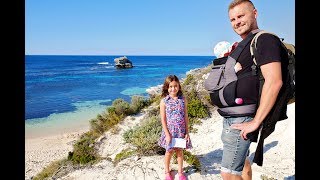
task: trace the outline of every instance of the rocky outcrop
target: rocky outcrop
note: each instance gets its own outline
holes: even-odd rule
[[[133,67],[132,62],[125,56],[121,56],[123,57],[115,58],[114,60],[116,68],[131,68]]]

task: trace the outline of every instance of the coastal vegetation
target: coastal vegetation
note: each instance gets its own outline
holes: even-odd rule
[[[60,177],[68,173],[69,171],[92,165],[103,159],[99,155],[96,144],[100,141],[98,140],[106,131],[110,131],[116,133],[117,126],[116,125],[122,122],[126,117],[137,114],[143,109],[147,107],[146,115],[138,125],[124,132],[122,136],[125,142],[132,144],[132,147],[124,149],[115,156],[114,160],[107,158],[116,165],[122,160],[134,155],[139,156],[161,155],[165,154],[165,150],[157,144],[162,128],[159,113],[159,105],[161,98],[160,94],[159,94],[148,97],[150,98],[140,96],[132,96],[130,103],[120,98],[113,101],[111,106],[107,107],[103,113],[97,115],[94,119],[90,120],[90,130],[80,136],[80,138],[73,144],[73,151],[68,153],[67,158],[53,162],[46,167],[32,179],[38,179],[55,178]],[[209,102],[209,95],[200,85],[203,74],[208,72],[208,68],[197,69],[198,72],[189,73],[186,78],[182,80],[182,90],[188,101],[189,131],[195,133],[198,131],[193,127],[196,124],[200,124],[202,118],[210,117],[210,108],[212,108]],[[190,165],[185,169],[187,172],[189,167],[197,171],[201,169],[201,165],[197,156],[193,155],[188,151],[184,151],[184,160]],[[176,161],[175,156],[174,157],[174,161]]]

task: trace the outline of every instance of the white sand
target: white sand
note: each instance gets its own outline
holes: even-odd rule
[[[264,147],[264,160],[262,168],[253,163],[253,180],[260,179],[260,175],[265,175],[270,178],[283,179],[295,179],[295,103],[288,105],[288,113],[289,119],[278,122],[275,131],[265,140]],[[132,157],[121,161],[115,168],[112,163],[106,160],[102,161],[90,168],[83,169],[72,172],[60,179],[70,180],[81,179],[85,180],[92,179],[125,179],[164,179],[163,156],[152,156],[150,157]],[[219,168],[221,163],[222,147],[220,136],[222,128],[222,119],[215,110],[211,118],[202,120],[202,125],[195,125],[199,132],[190,134],[193,145],[192,154],[197,155],[202,165],[201,172],[187,172],[188,179],[200,180],[203,179],[221,179]],[[67,156],[68,151],[72,151],[72,143],[77,139],[81,132],[70,134],[60,135],[41,138],[26,139],[25,151],[26,167],[25,179],[29,179],[52,161],[60,159]],[[140,122],[144,114],[140,114],[135,117],[130,117],[123,123],[119,127],[119,132],[116,134],[108,132],[99,140],[99,153],[104,157],[108,157],[114,159],[115,155],[131,145],[125,143],[122,139],[122,132]],[[250,158],[253,159],[255,148],[258,143],[252,143],[250,150],[251,151]],[[174,176],[178,179],[177,171],[173,171]],[[176,170],[178,165],[174,164],[171,167]],[[189,166],[185,162],[184,167]]]
[[[80,132],[76,132],[63,134],[59,135],[54,135],[45,137],[29,138],[25,139],[25,179],[30,179],[30,177],[41,171],[43,167],[47,166],[52,161],[61,159],[67,157],[69,151],[72,151],[72,145],[77,138],[84,132]]]

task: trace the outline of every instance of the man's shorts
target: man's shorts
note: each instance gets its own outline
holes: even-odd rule
[[[234,124],[251,121],[254,118],[250,117],[237,117],[235,118],[223,118],[223,128],[221,136],[221,139],[223,143],[223,153],[221,165],[221,171],[226,173],[230,173],[236,175],[241,175],[245,162],[246,157],[249,155],[249,149],[251,141],[249,140],[243,140],[240,135],[240,130],[236,129],[232,129],[230,126]]]

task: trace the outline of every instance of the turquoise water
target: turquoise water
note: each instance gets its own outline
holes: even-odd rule
[[[88,120],[96,117],[97,114],[102,112],[117,98],[121,98],[129,102],[132,95],[140,95],[148,97],[146,89],[163,83],[165,77],[170,74],[176,74],[180,79],[186,77],[186,72],[192,69],[205,67],[211,63],[215,56],[127,56],[133,63],[134,68],[126,69],[115,69],[113,59],[120,56],[45,56],[29,55],[24,58],[26,63],[25,70],[25,93],[26,97],[25,102],[25,119],[26,135],[31,135],[44,129],[49,132],[52,129],[59,129],[62,131],[70,128],[85,127],[89,126]]]

